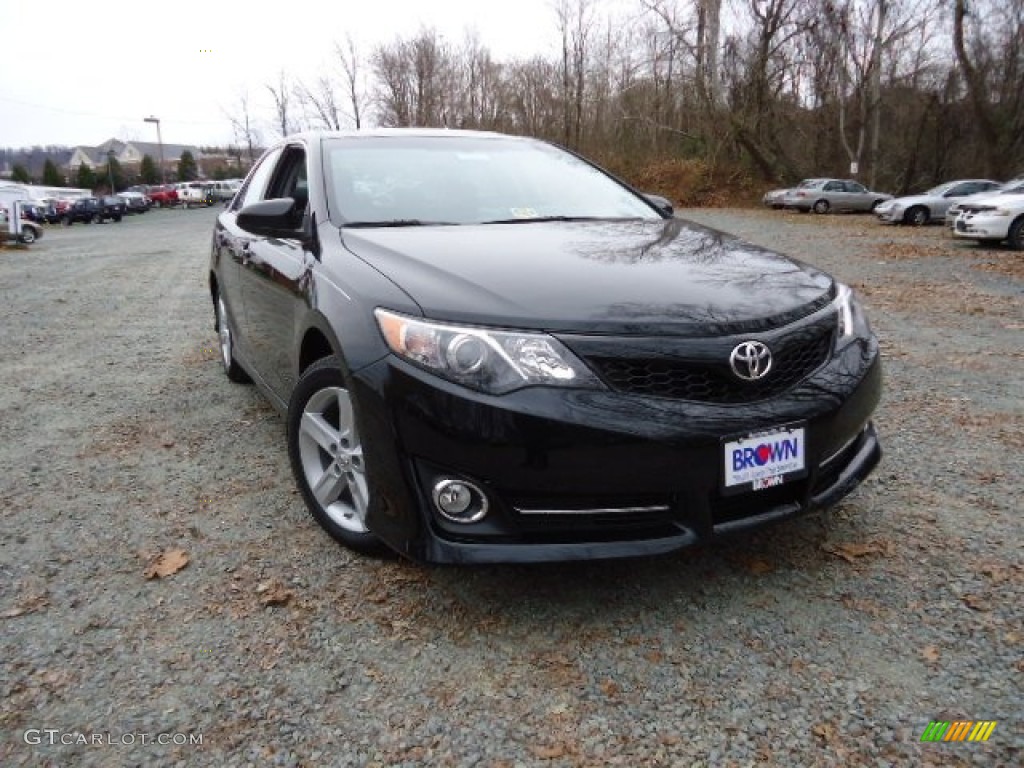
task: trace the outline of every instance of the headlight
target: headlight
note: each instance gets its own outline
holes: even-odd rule
[[[408,317],[382,309],[375,309],[375,316],[388,347],[398,356],[457,383],[493,394],[503,394],[526,386],[537,385],[585,388],[602,388],[601,383],[567,348],[554,338],[545,334],[455,326]]]
[[[837,311],[838,346],[841,347],[858,337],[867,337],[870,333],[870,327],[866,316],[860,304],[855,298],[851,289],[844,284],[838,284],[837,295],[833,303]]]

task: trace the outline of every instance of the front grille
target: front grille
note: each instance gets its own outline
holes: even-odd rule
[[[768,374],[761,380],[754,382],[743,381],[733,374],[728,363],[727,355],[723,355],[721,362],[687,361],[668,358],[615,358],[593,357],[589,359],[599,374],[614,390],[625,393],[710,403],[731,404],[754,402],[778,395],[806,378],[828,360],[832,350],[833,334],[831,329],[818,327],[807,333],[795,334],[778,344],[772,345],[773,362]]]
[[[783,507],[799,508],[807,486],[806,481],[796,481],[760,491],[746,492],[730,496],[717,496],[711,500],[712,521],[716,525],[737,521]]]
[[[656,538],[679,535],[681,529],[677,519],[680,513],[671,499],[660,496],[622,498],[615,497],[515,498],[513,506],[516,526],[525,540],[537,542],[585,541],[612,541],[616,540]]]

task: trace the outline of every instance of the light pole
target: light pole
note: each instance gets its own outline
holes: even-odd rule
[[[152,116],[144,118],[144,122],[156,124],[160,158],[161,184],[166,184],[166,179],[163,144],[159,118]]]
[[[108,173],[110,188],[110,195],[116,195],[116,190],[114,186],[114,178],[112,168],[112,164],[115,153],[112,148],[107,151],[108,157]]]

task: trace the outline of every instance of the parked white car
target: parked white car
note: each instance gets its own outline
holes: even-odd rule
[[[213,188],[209,182],[203,182],[194,181],[180,183],[177,188],[178,199],[180,203],[185,209],[196,206],[208,206],[212,205],[214,201]]]
[[[953,233],[955,237],[983,241],[997,242],[1005,240],[1014,250],[1024,250],[1024,193],[1020,194],[1000,194],[964,203],[962,212],[956,222]]]
[[[1024,193],[1024,177],[1019,177],[1005,183],[996,190],[977,193],[964,199],[950,207],[946,214],[945,221],[946,225],[952,230],[955,226],[956,220],[958,219],[964,205],[973,201],[991,197],[996,194],[1020,194]]]
[[[896,198],[879,205],[873,210],[881,222],[897,224],[903,223],[919,226],[935,221],[942,221],[947,211],[952,205],[973,194],[993,190],[1000,186],[999,182],[982,179],[971,179],[946,182],[927,191],[923,194]]]

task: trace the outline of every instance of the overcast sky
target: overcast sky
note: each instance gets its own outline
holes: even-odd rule
[[[160,118],[164,142],[224,145],[234,140],[225,113],[246,89],[262,116],[270,117],[266,83],[275,82],[279,69],[310,80],[332,62],[333,43],[350,33],[365,53],[378,43],[413,34],[422,26],[432,26],[454,43],[460,43],[471,28],[498,59],[540,53],[554,55],[558,42],[553,0],[290,0],[266,4],[236,0],[174,3],[102,3],[62,0],[39,2],[0,0],[0,146],[97,144],[109,138],[156,141],[156,127],[141,120],[150,114]],[[625,0],[607,0],[609,6],[619,5]]]

